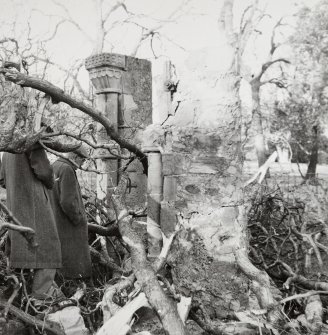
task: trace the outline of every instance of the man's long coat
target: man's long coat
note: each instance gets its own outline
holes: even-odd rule
[[[60,271],[65,278],[85,278],[91,276],[91,258],[89,249],[87,219],[85,210],[82,199],[79,183],[74,169],[71,163],[67,159],[59,158],[53,165],[55,179],[55,183],[52,195],[52,202],[56,220],[61,243],[63,267]]]
[[[35,269],[46,268],[53,269],[61,267],[61,250],[59,237],[54,216],[51,205],[49,190],[53,185],[54,180],[50,163],[43,148],[35,146],[33,150],[20,154],[3,153],[0,183],[6,187],[7,195],[7,205],[14,215],[23,225],[34,229],[35,233],[35,240],[38,245],[37,249],[29,247],[25,238],[18,232],[10,231],[10,266],[14,268],[31,268]]]

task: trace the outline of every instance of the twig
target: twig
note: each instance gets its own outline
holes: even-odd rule
[[[44,136],[48,138],[50,137],[63,136],[71,137],[75,139],[83,142],[95,149],[104,149],[108,150],[111,155],[114,156],[119,159],[127,160],[131,158],[130,156],[123,156],[116,153],[112,151],[113,147],[112,145],[104,143],[96,144],[82,137],[72,133],[65,131],[60,131],[55,133],[44,135]],[[102,159],[103,156],[98,157]],[[92,157],[95,158],[99,158],[97,157]]]
[[[309,297],[314,295],[327,294],[328,294],[328,291],[310,291],[310,292],[299,294],[295,294],[297,295],[290,296],[279,301],[278,304],[283,304],[289,301],[291,301],[297,299]]]
[[[73,98],[58,87],[44,80],[35,77],[29,76],[19,72],[4,68],[0,68],[0,72],[4,75],[7,80],[23,87],[30,87],[43,92],[51,96],[53,103],[63,102],[69,105],[70,107],[75,108],[90,116],[105,127],[108,136],[122,147],[134,153],[140,160],[143,165],[145,174],[147,173],[148,165],[147,157],[134,143],[130,142],[124,138],[118,133],[114,124],[110,122],[110,120],[100,112],[96,110],[92,107],[87,105],[83,102]]]
[[[105,227],[98,224],[88,223],[88,230],[89,232],[93,232],[99,235],[104,236],[120,236],[119,230],[117,224],[110,225],[109,227]]]
[[[76,168],[86,172],[93,172],[97,174],[105,174],[108,172],[102,172],[95,169],[85,169],[80,166],[72,160],[54,150],[51,149],[45,145],[40,141],[41,146],[47,151],[57,156],[58,157],[63,158],[66,160],[67,160]]]
[[[110,256],[105,257],[99,252],[95,249],[91,247],[90,248],[90,252],[93,257],[101,264],[105,266],[109,269],[113,271],[120,272],[118,273],[126,274],[126,272],[119,266],[118,266]]]
[[[13,279],[14,283],[14,290],[9,299],[8,300],[7,304],[4,311],[4,317],[6,318],[10,308],[21,287],[20,283],[19,283],[18,279],[15,275],[11,275],[6,278],[7,279]]]
[[[154,262],[153,266],[156,272],[157,272],[163,267],[165,263],[169,252],[175,238],[178,232],[179,231],[175,231],[168,239],[162,232],[163,242],[163,246],[161,251],[157,258]]]

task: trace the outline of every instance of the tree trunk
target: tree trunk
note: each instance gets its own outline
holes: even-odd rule
[[[316,169],[318,161],[318,151],[319,145],[318,126],[316,125],[312,127],[312,144],[310,156],[310,159],[306,175],[306,179],[310,179],[315,178],[316,174]]]
[[[256,79],[251,81],[252,97],[253,107],[252,111],[253,117],[253,121],[252,121],[255,133],[254,140],[255,147],[258,161],[258,167],[262,166],[265,162],[267,158],[266,150],[265,145],[265,140],[263,132],[262,116],[260,102],[260,80]]]

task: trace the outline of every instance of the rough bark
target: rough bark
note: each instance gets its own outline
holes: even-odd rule
[[[186,334],[186,331],[182,321],[179,317],[176,304],[169,298],[167,296],[158,282],[155,271],[147,259],[145,248],[142,239],[133,227],[132,222],[133,218],[127,214],[128,212],[125,207],[124,198],[125,197],[114,195],[113,199],[118,217],[119,229],[123,239],[126,242],[130,249],[132,266],[133,271],[141,288],[145,294],[150,304],[154,309],[162,323],[165,332],[170,335],[182,335]],[[120,194],[125,194],[127,183],[127,181],[121,178],[119,189]]]
[[[99,252],[95,249],[91,247],[90,248],[90,253],[93,259],[93,262],[97,262],[102,265],[106,267],[107,269],[111,271],[115,271],[121,274],[126,275],[127,273],[121,267],[116,264],[114,260],[107,256],[107,258],[105,257]]]
[[[256,296],[258,300],[261,307],[266,309],[269,311],[268,316],[268,320],[273,323],[274,323],[279,319],[280,315],[279,311],[274,310],[270,310],[276,302],[272,294],[271,290],[270,279],[267,273],[256,268],[249,260],[245,249],[240,249],[235,252],[236,260],[240,268],[247,276],[251,280],[251,284],[252,290]]]
[[[88,231],[91,232],[95,233],[102,236],[120,236],[119,230],[117,225],[115,224],[112,225],[108,227],[101,226],[98,224],[88,223]]]
[[[28,121],[28,113],[26,105],[22,101],[21,95],[14,90],[11,90],[2,100],[0,104],[1,113],[0,120],[0,151],[7,151],[13,153],[19,153],[23,152],[37,142],[41,138],[43,130],[34,133],[33,128]]]
[[[61,143],[54,140],[51,140],[47,138],[43,138],[47,136],[45,133],[42,137],[42,141],[41,141],[46,147],[56,151],[59,152],[68,153],[66,152],[71,152],[77,149],[81,146],[81,142],[75,143]]]

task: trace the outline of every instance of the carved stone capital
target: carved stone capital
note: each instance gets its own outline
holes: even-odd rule
[[[86,59],[85,64],[86,68],[89,72],[91,81],[96,90],[96,94],[107,93],[122,93],[122,76],[126,66],[126,60],[125,56],[117,54],[109,53],[102,53],[100,54],[92,55]]]

